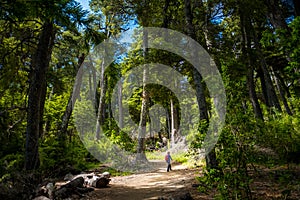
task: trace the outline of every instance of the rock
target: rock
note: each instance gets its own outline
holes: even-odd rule
[[[71,181],[62,186],[53,192],[54,199],[57,198],[59,199],[60,198],[62,199],[67,198],[73,194],[74,193],[78,194],[77,188],[82,188],[84,183],[84,179],[83,177],[79,177],[75,179],[74,179]]]
[[[77,188],[77,191],[82,194],[94,191],[94,188],[90,187],[86,188]]]
[[[52,200],[44,196],[39,196],[33,199],[34,200]]]
[[[68,181],[72,180],[74,176],[70,173],[69,173],[65,175],[64,180],[64,181]]]
[[[66,184],[61,187],[71,188],[82,187],[83,187],[84,182],[84,178],[83,177],[79,177],[75,179],[74,179]]]
[[[46,186],[48,196],[50,197],[48,198],[52,198],[53,197],[54,185],[53,183],[48,183]]]
[[[110,173],[108,172],[104,172],[103,171],[102,176],[106,178],[110,178]]]
[[[99,188],[101,188],[106,187],[109,183],[110,181],[111,180],[104,177],[100,177],[98,178],[92,182],[92,187]]]

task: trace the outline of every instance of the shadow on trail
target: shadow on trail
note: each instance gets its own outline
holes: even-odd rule
[[[201,199],[207,199],[199,193],[195,187],[192,187],[192,185],[198,182],[195,179],[200,169],[195,169],[191,170],[179,164],[173,164],[172,166],[173,170],[169,172],[166,172],[167,166],[165,162],[158,161],[157,164],[158,168],[154,171],[145,173],[139,173],[127,176],[120,176],[111,178],[111,182],[107,188],[103,188],[97,189],[93,192],[89,193],[84,200],[97,200],[95,199],[104,200],[146,200],[157,199],[160,197],[165,197],[190,193],[194,200]]]

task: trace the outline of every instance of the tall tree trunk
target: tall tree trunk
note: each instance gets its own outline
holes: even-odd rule
[[[40,133],[42,129],[41,125],[46,94],[46,73],[50,62],[55,33],[54,28],[52,22],[44,22],[39,39],[36,51],[31,63],[33,68],[30,74],[30,82],[28,98],[28,106],[27,123],[26,134],[25,157],[25,169],[30,170],[37,169],[39,166],[38,141]]]
[[[267,5],[268,11],[268,18],[275,29],[279,29],[287,31],[286,32],[280,34],[284,34],[284,37],[291,37],[292,31],[290,27],[288,25],[286,19],[285,21],[284,11],[280,5],[283,2],[279,0],[265,0]],[[283,95],[284,93],[281,87],[278,85],[279,94],[281,97],[284,106],[288,114],[291,115],[292,113],[287,104],[285,96]],[[293,2],[294,4],[294,8],[295,16],[299,16],[300,8],[300,1],[298,0],[294,0]],[[285,57],[288,62],[291,62],[292,60],[290,56],[291,56],[292,52],[285,50]],[[294,69],[296,72],[297,74],[297,69]],[[274,77],[274,78],[276,82],[276,77]]]
[[[171,148],[174,147],[174,142],[175,138],[174,140],[175,130],[176,132],[175,128],[174,113],[174,104],[172,99],[171,97],[170,102],[171,118],[171,136],[170,140]]]
[[[180,130],[179,131],[180,125],[180,117],[179,113],[180,113],[177,103],[176,105],[175,103],[173,112],[174,120],[174,128],[177,132],[177,134]]]
[[[120,82],[118,84],[118,98],[119,114],[119,127],[121,130],[124,126],[123,124],[124,120],[123,105],[122,100],[123,96],[122,91],[122,78],[121,76]]]
[[[293,0],[294,7],[295,17],[300,16],[300,1],[298,0]]]
[[[266,107],[271,107],[271,105],[269,101],[268,102],[267,90],[265,81],[263,73],[261,68],[259,68],[255,71],[257,71],[257,76],[259,77],[260,81],[260,82],[262,93],[263,102],[268,106]]]
[[[162,27],[164,28],[168,28],[170,21],[170,15],[168,13],[168,9],[170,4],[170,0],[165,0],[165,4],[163,10],[163,22]]]
[[[148,77],[149,71],[147,67],[144,67],[143,76],[143,83],[142,100],[142,104],[140,116],[140,120],[138,130],[138,138],[137,157],[137,161],[147,161],[147,159],[145,155],[145,146],[146,128],[149,103],[149,94],[147,90],[146,84]],[[143,32],[143,51],[145,62],[146,63],[147,63],[148,57],[148,33],[146,29],[144,29]]]
[[[42,135],[40,135],[41,140],[43,141],[45,135],[50,131],[51,127],[51,121],[50,119],[46,119],[48,120],[43,123],[45,123],[44,126],[42,133]],[[52,87],[48,98],[47,100],[50,102],[52,99],[54,92],[54,87]],[[41,124],[39,125],[43,127],[43,124]]]
[[[257,54],[260,61],[260,66],[263,76],[260,77],[263,78],[262,83],[265,83],[266,93],[265,98],[266,96],[266,102],[267,100],[269,106],[277,108],[280,111],[282,111],[280,103],[274,87],[268,67],[265,59],[262,52],[261,48],[254,30],[252,27],[253,32],[254,42],[256,49]]]
[[[251,39],[250,34],[251,36],[250,28],[251,24],[250,20],[246,15],[245,11],[243,10],[245,6],[241,5],[240,4],[240,9],[239,11],[241,27],[242,39],[242,51],[244,60],[248,70],[247,71],[247,85],[250,99],[253,109],[255,116],[259,119],[264,120],[263,117],[262,111],[259,103],[255,89],[254,74],[254,60],[253,55],[251,52]]]
[[[167,138],[170,139],[171,127],[171,120],[170,113],[168,109],[166,109],[166,119],[165,123],[166,121],[165,125],[167,133]]]
[[[107,50],[105,46],[104,49],[104,57],[101,64],[100,81],[100,95],[98,109],[97,113],[96,132],[95,139],[97,140],[101,139],[100,138],[101,127],[104,125],[105,121],[105,109],[106,111],[105,103],[107,87],[107,82],[105,76],[105,69],[106,61],[105,59],[107,54]],[[107,38],[109,38],[111,34],[107,34]]]
[[[60,127],[59,134],[59,141],[64,141],[66,137],[67,130],[69,121],[72,114],[73,108],[75,103],[78,98],[80,93],[80,89],[82,82],[83,71],[83,67],[81,67],[82,63],[84,62],[85,56],[83,53],[78,59],[77,69],[75,83],[72,91],[70,95],[66,109],[62,118],[62,123]]]
[[[285,96],[285,89],[284,91],[282,84],[281,86],[280,81],[279,79],[275,73],[273,69],[272,72],[273,70],[273,74],[275,82],[276,85],[278,90],[283,103],[284,107],[286,111],[289,115],[293,115],[293,114],[288,104],[287,100]]]
[[[247,79],[247,83],[248,91],[251,103],[253,108],[254,114],[257,119],[262,119],[260,120],[264,121],[263,115],[258,99],[255,89],[254,75],[254,71],[253,66],[251,61],[250,64],[248,66]]]
[[[287,24],[284,17],[282,8],[280,5],[280,0],[265,0],[266,6],[267,4],[268,12],[267,16],[271,23],[274,27],[274,28],[278,29],[282,29],[290,31],[290,29]]]
[[[200,116],[200,120],[204,120],[207,122],[209,122],[207,106],[205,98],[204,90],[202,84],[202,78],[200,74],[197,70],[197,69],[193,68],[193,75],[196,92],[197,102],[199,109]],[[187,26],[187,30],[188,36],[192,37],[191,38],[196,40],[196,36],[195,29],[193,23],[193,16],[191,8],[191,1],[189,0],[185,0],[184,2],[184,6],[185,18]],[[217,168],[218,162],[217,164],[216,155],[214,149],[212,151],[207,153],[205,158],[206,160],[206,164],[207,168]]]

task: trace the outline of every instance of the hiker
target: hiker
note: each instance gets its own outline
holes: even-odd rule
[[[172,158],[170,154],[170,152],[167,152],[166,156],[165,157],[165,161],[166,161],[168,165],[167,166],[167,172],[172,171],[171,166],[171,162]]]

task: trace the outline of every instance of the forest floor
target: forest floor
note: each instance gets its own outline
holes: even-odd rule
[[[156,200],[160,197],[166,197],[182,195],[188,193],[196,200],[205,199],[214,199],[206,195],[202,196],[197,190],[197,187],[193,187],[193,184],[197,184],[195,177],[198,176],[201,169],[190,169],[180,164],[172,163],[172,171],[168,172],[166,170],[166,163],[161,161],[156,161],[159,166],[157,170],[151,172],[134,174],[134,175],[111,177],[111,182],[107,188],[102,188],[96,189],[88,194],[82,199],[85,200],[147,200],[157,199]]]
[[[166,166],[165,162],[157,161],[159,167],[154,171],[145,173],[141,173],[125,176],[119,176],[111,177],[111,181],[107,188],[99,188],[85,195],[82,199],[83,200],[150,200],[159,199],[159,197],[174,197],[189,193],[194,200],[206,200],[213,199],[216,194],[215,189],[205,194],[199,192],[195,186],[200,183],[194,178],[201,175],[201,168],[195,169],[190,169],[180,164],[172,164],[172,172],[166,172]],[[284,199],[296,200],[300,199],[300,168],[296,167],[292,170],[285,168],[287,167],[274,168],[258,167],[254,170],[249,170],[249,174],[252,178],[251,189],[253,199],[265,200]]]

